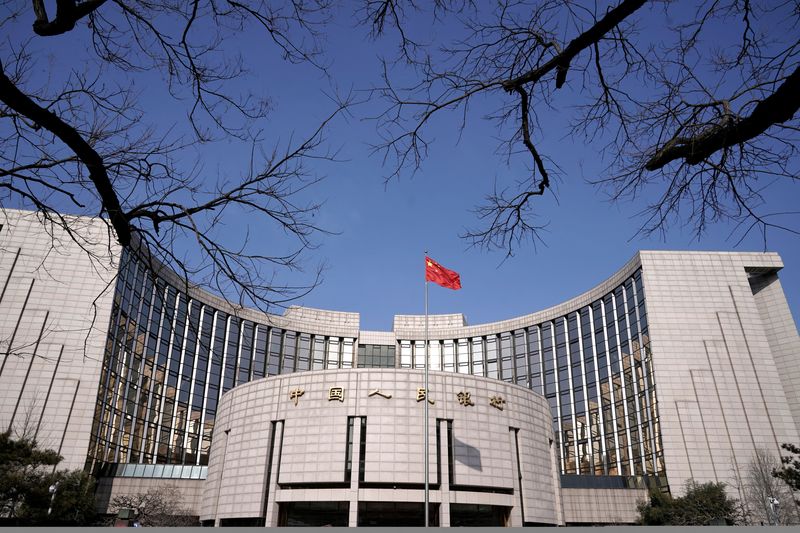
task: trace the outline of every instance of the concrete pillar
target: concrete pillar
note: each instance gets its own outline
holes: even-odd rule
[[[353,434],[350,489],[349,508],[349,527],[357,527],[358,523],[358,505],[359,483],[360,448],[361,436],[361,417],[356,417],[353,421]]]
[[[440,448],[436,451],[439,455],[439,462],[442,466],[441,478],[441,482],[439,490],[441,501],[439,507],[439,527],[450,527],[450,497],[449,474],[448,451],[448,445],[447,420],[437,420],[441,437],[440,442]]]
[[[521,507],[521,501],[522,487],[520,483],[520,475],[517,454],[517,447],[516,430],[513,428],[509,428],[508,435],[511,453],[510,461],[513,466],[513,486],[514,504],[509,513],[509,527],[523,527],[523,510]]]
[[[281,454],[280,443],[283,441],[284,421],[276,423],[274,445],[272,452],[271,476],[266,491],[267,503],[265,527],[275,527],[278,525],[279,511],[279,506],[276,500],[278,485],[277,475],[281,458]]]

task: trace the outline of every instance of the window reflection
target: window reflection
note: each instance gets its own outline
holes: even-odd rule
[[[357,344],[356,339],[277,328],[231,316],[192,299],[163,280],[153,280],[145,268],[124,251],[116,285],[97,405],[92,427],[91,459],[99,462],[159,465],[153,477],[195,477],[201,470],[177,470],[175,475],[167,469],[184,465],[200,467],[207,463],[218,403],[222,394],[239,384],[283,373],[352,367],[425,368],[425,349],[423,339],[400,339],[396,345]],[[430,369],[489,377],[528,387],[548,399],[562,474],[609,476],[641,475],[664,476],[664,465],[641,270],[636,272],[604,297],[560,317],[523,328],[472,337],[430,340]]]
[[[221,394],[237,385],[269,375],[314,369],[352,367],[355,359],[355,339],[322,336],[279,329],[230,316],[192,299],[159,279],[154,282],[148,270],[124,250],[115,292],[98,396],[92,428],[89,463],[128,463],[146,466],[158,464],[159,471],[135,472],[138,477],[159,477],[196,478],[207,463],[217,406]],[[171,464],[196,466],[172,474],[167,469]],[[390,347],[392,364],[394,360],[394,347]]]

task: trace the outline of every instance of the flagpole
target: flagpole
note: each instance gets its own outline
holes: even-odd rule
[[[424,499],[424,516],[425,518],[424,527],[429,527],[429,435],[428,437],[429,417],[428,407],[429,401],[429,382],[428,378],[429,356],[428,321],[428,282],[426,274],[425,287],[425,296],[424,300],[425,304],[425,353],[424,370],[425,374],[424,425],[424,490],[425,494]],[[428,253],[426,250],[425,254],[427,258]]]

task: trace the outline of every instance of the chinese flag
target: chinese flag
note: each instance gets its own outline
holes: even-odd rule
[[[457,272],[445,268],[427,256],[425,258],[426,265],[425,272],[425,277],[426,281],[431,281],[443,287],[453,289],[461,289],[460,277]]]

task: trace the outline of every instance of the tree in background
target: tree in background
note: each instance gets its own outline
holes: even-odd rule
[[[642,501],[636,506],[640,516],[639,522],[644,525],[676,525],[680,526],[701,525],[734,525],[740,522],[740,518],[736,500],[729,498],[725,491],[725,484],[709,482],[701,485],[689,479],[684,487],[684,496],[674,498],[657,490],[651,490],[648,501]]]
[[[163,486],[143,492],[115,496],[111,501],[108,511],[117,512],[121,509],[132,509],[136,520],[142,527],[178,527],[199,526],[198,517],[192,515],[190,511],[182,506],[183,497],[181,492],[176,486]]]
[[[93,0],[75,1],[13,0],[0,4],[0,138],[0,204],[37,210],[46,228],[60,226],[88,252],[112,241],[142,249],[153,270],[166,263],[189,283],[204,285],[237,304],[253,305],[264,310],[305,294],[319,282],[320,270],[310,274],[307,284],[282,283],[275,276],[287,270],[300,270],[306,250],[315,246],[314,237],[323,231],[314,218],[320,204],[307,191],[321,178],[307,167],[307,161],[333,159],[334,153],[322,146],[326,126],[347,104],[331,98],[330,114],[312,125],[302,125],[305,134],[292,136],[293,125],[268,124],[268,97],[249,79],[243,49],[233,41],[248,30],[260,31],[265,49],[277,50],[286,61],[312,64],[324,76],[324,66],[319,60],[319,31],[328,18],[328,0],[154,2],[135,0]],[[220,140],[242,146],[249,153],[235,169],[204,168],[198,164],[197,146]],[[89,242],[78,221],[59,212],[104,218],[110,234],[101,242]],[[149,90],[185,115],[178,126],[161,111],[148,108],[153,102],[141,96]],[[235,217],[234,232],[223,223]],[[268,127],[273,131],[271,141],[263,136]],[[68,55],[59,53],[64,47],[74,51]]]
[[[16,519],[25,503],[28,496],[32,494],[42,485],[46,492],[49,484],[42,473],[42,467],[56,465],[61,461],[62,457],[52,450],[40,450],[35,440],[26,437],[14,438],[9,430],[0,434],[0,480],[0,514],[3,518]]]
[[[780,466],[780,461],[764,449],[757,449],[742,473],[735,473],[741,498],[740,504],[744,522],[750,525],[763,525],[776,524],[785,525],[798,523],[798,511],[793,498],[791,487],[782,479],[774,474]]]
[[[646,525],[665,525],[672,524],[674,502],[670,495],[657,489],[650,489],[647,501],[640,501],[637,505],[637,510],[639,513],[639,522]]]
[[[763,191],[775,181],[797,183],[800,92],[800,14],[795,1],[746,0],[649,1],[475,0],[362,0],[356,4],[357,18],[376,37],[396,35],[400,54],[377,73],[370,99],[382,98],[378,116],[380,139],[374,149],[385,156],[390,177],[415,171],[429,151],[434,121],[452,111],[447,128],[455,139],[477,119],[470,114],[478,102],[495,125],[502,150],[525,171],[500,178],[477,211],[481,223],[463,235],[475,245],[506,250],[509,256],[522,241],[536,241],[544,224],[537,218],[536,199],[553,194],[557,179],[566,178],[558,162],[547,154],[553,138],[570,135],[594,147],[607,170],[591,179],[615,199],[632,198],[641,205],[642,233],[658,232],[674,221],[689,222],[699,236],[715,221],[734,221],[742,234],[779,228],[798,233],[797,213],[780,213],[764,204]],[[53,212],[66,210],[106,218],[111,235],[122,245],[138,245],[182,275],[240,303],[266,309],[301,295],[319,281],[316,275],[304,287],[280,284],[273,273],[301,267],[301,258],[322,231],[314,217],[320,203],[308,200],[308,190],[319,178],[306,163],[336,156],[324,147],[323,134],[330,120],[349,106],[349,99],[333,98],[330,114],[298,141],[267,142],[261,132],[270,127],[286,133],[293,125],[270,125],[266,96],[244,90],[250,80],[238,37],[255,28],[263,38],[264,50],[278,50],[286,61],[314,66],[329,83],[323,39],[335,9],[352,9],[352,4],[321,0],[147,2],[143,0],[68,0],[56,2],[13,0],[0,5],[0,28],[7,37],[0,42],[0,200],[39,211],[46,223],[64,227],[80,242],[72,221]],[[238,168],[216,171],[195,166],[195,145],[222,139],[253,148]],[[185,114],[178,127],[143,102],[136,87],[160,84],[163,97]],[[51,60],[51,54],[66,38],[88,56]],[[238,212],[237,225],[235,232],[223,223]],[[308,85],[308,77],[274,82]],[[265,252],[260,238],[278,236]]]
[[[80,470],[68,471],[54,471],[62,457],[52,450],[41,449],[35,439],[24,436],[14,437],[9,430],[0,434],[0,520],[7,525],[90,525],[95,517],[94,480],[88,474]]]

